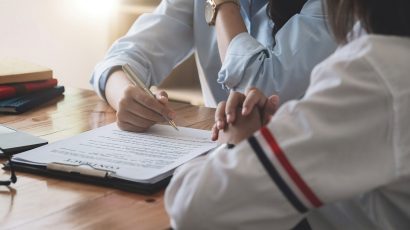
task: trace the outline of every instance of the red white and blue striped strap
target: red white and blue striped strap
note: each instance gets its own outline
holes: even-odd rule
[[[265,151],[261,146],[260,142],[253,136],[248,139],[250,145],[256,154],[261,163],[279,189],[286,198],[293,206],[297,210],[301,213],[305,213],[308,209],[307,206],[314,207],[318,207],[322,206],[322,202],[320,200],[295,169],[290,162],[278,144],[276,140],[269,130],[264,127],[260,131],[264,140],[268,145],[271,151],[267,154],[272,154],[274,159],[283,170],[278,170],[269,158]],[[287,173],[286,177],[280,174],[282,173]],[[301,199],[298,194],[305,196]],[[295,187],[299,190],[298,192],[294,191]],[[309,203],[307,204],[302,200],[307,200]],[[289,183],[293,183],[294,186],[290,186]],[[286,180],[285,178],[291,178]]]

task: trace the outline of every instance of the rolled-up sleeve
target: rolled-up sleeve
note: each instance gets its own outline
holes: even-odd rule
[[[267,95],[278,94],[281,99],[281,104],[291,99],[301,98],[304,94],[309,84],[309,78],[312,68],[330,55],[336,48],[336,44],[330,34],[326,26],[325,17],[322,12],[320,1],[314,1],[302,9],[301,13],[292,17],[277,34],[275,38],[275,45],[268,47],[264,46],[250,35],[246,33],[242,33],[238,35],[233,39],[228,47],[227,53],[222,67],[219,73],[218,82],[228,89],[243,92],[249,87],[256,87],[260,89]]]
[[[193,32],[192,28],[193,20],[193,1],[181,0],[170,0],[168,1],[162,1],[154,12],[140,16],[130,29],[127,35],[116,41],[109,50],[104,59],[96,65],[90,82],[99,95],[104,98],[105,85],[109,74],[114,68],[122,65],[128,63],[146,85],[156,85],[164,79],[176,65],[191,53],[193,49]]]

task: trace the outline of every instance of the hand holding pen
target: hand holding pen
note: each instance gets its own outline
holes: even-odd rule
[[[134,85],[129,87],[125,90],[123,99],[119,102],[117,116],[117,123],[120,128],[124,130],[138,132],[143,132],[153,125],[160,122],[167,121],[177,130],[178,130],[172,119],[175,117],[175,112],[167,106],[168,101],[168,97],[164,90],[156,95],[152,94],[132,70],[128,64],[121,67],[124,71],[122,74]]]

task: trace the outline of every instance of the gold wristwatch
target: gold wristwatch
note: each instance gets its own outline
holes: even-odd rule
[[[205,18],[208,25],[215,25],[216,17],[218,9],[219,6],[225,3],[231,2],[237,4],[239,7],[240,3],[239,0],[206,0],[205,11]]]

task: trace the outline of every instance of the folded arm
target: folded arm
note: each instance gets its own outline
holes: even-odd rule
[[[336,44],[333,40],[326,26],[325,15],[323,15],[320,1],[309,1],[299,14],[294,15],[280,30],[274,39],[275,43],[270,46],[265,46],[247,33],[240,33],[230,40],[226,53],[223,64],[218,77],[218,82],[227,88],[244,93],[247,87],[255,87],[260,89],[266,95],[277,94],[281,99],[281,104],[291,99],[298,99],[303,96],[309,84],[309,76],[314,66],[329,56],[336,49]]]
[[[165,200],[166,208],[171,218],[173,226],[179,229],[200,229],[206,222],[206,229],[235,229],[239,226],[244,229],[291,229],[312,209],[318,208],[326,204],[351,198],[393,182],[400,176],[396,174],[396,162],[391,134],[391,102],[386,88],[375,76],[378,74],[365,74],[368,70],[365,63],[359,60],[360,64],[334,63],[331,77],[327,70],[319,71],[304,99],[298,102],[290,102],[280,108],[270,123],[232,149],[221,147],[209,155],[196,160],[180,168],[175,174],[166,192]],[[364,72],[346,72],[336,69],[341,65],[348,69],[359,69]]]

